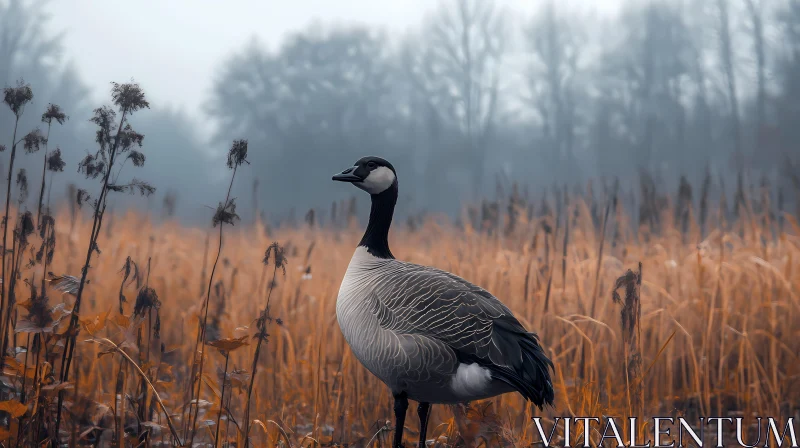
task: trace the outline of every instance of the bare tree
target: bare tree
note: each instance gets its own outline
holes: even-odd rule
[[[467,155],[468,168],[477,194],[483,185],[487,152],[498,109],[498,96],[502,59],[504,51],[504,17],[492,2],[476,0],[454,0],[448,3],[443,3],[435,14],[428,18],[418,42],[414,43],[415,50],[406,52],[406,67],[414,84],[426,97],[443,122],[459,129],[463,137],[463,147]]]
[[[548,0],[526,30],[526,36],[534,60],[527,72],[527,81],[532,94],[531,103],[538,112],[542,120],[544,139],[550,145],[552,160],[558,166],[575,166],[575,157],[574,152],[577,109],[576,96],[580,94],[576,80],[579,70],[578,64],[587,38],[570,20],[558,12],[554,0]]]
[[[716,4],[718,12],[719,26],[720,59],[722,66],[722,73],[726,83],[728,100],[730,111],[730,119],[733,135],[735,154],[736,158],[740,159],[742,147],[741,142],[741,130],[736,76],[735,69],[735,56],[733,50],[731,27],[730,8],[728,0],[717,0]],[[737,163],[741,163],[739,159]]]
[[[763,12],[763,4],[762,0],[744,0],[748,11],[750,22],[750,31],[752,35],[754,56],[756,61],[757,79],[756,110],[756,140],[755,142],[757,151],[761,145],[765,125],[766,93],[766,57]]]
[[[46,31],[48,17],[46,13],[47,0],[12,0],[10,1],[0,1],[0,84],[9,84],[14,74],[15,69],[24,68],[30,70],[34,67],[39,68],[51,68],[58,57],[62,48],[59,35],[48,37]]]
[[[271,52],[255,43],[231,58],[225,65],[215,85],[208,111],[222,123],[216,140],[231,139],[247,134],[252,146],[265,149],[253,153],[251,162],[256,166],[304,166],[309,180],[294,190],[292,196],[281,193],[281,186],[294,181],[294,175],[288,170],[272,172],[259,179],[259,200],[269,200],[272,206],[286,207],[298,205],[320,206],[319,191],[325,190],[328,167],[343,159],[355,161],[366,153],[389,150],[392,146],[393,125],[401,120],[396,119],[396,102],[391,95],[393,74],[387,61],[384,35],[364,27],[325,30],[311,29],[291,35],[276,52]],[[252,184],[253,179],[245,175],[243,184]]]
[[[643,5],[632,6],[624,12],[618,27],[621,35],[618,43],[604,52],[598,85],[603,99],[598,115],[610,114],[607,125],[594,128],[596,132],[605,133],[605,138],[624,143],[624,148],[599,148],[610,154],[598,154],[599,159],[613,159],[619,167],[632,161],[641,168],[653,169],[665,165],[687,165],[686,143],[689,106],[687,80],[692,79],[692,61],[695,48],[680,8],[673,3],[662,1],[653,1]],[[616,139],[609,135],[605,126],[613,126]]]

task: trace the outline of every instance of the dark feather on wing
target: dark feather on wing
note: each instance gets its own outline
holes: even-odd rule
[[[442,342],[453,350],[460,363],[476,363],[490,370],[493,378],[507,383],[540,408],[553,403],[554,393],[550,372],[553,366],[540,345],[536,334],[528,332],[507,307],[489,292],[453,274],[433,268],[398,261],[396,266],[389,274],[393,280],[377,288],[373,309],[382,327],[398,333],[422,335]]]

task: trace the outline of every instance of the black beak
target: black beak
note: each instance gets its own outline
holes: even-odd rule
[[[332,180],[336,181],[347,182],[360,182],[364,179],[352,173],[356,167],[352,167],[345,170],[338,174],[332,176]]]

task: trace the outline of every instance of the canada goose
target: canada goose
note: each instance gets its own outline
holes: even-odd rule
[[[433,268],[396,260],[388,246],[388,234],[398,194],[397,172],[388,161],[378,157],[363,157],[353,166],[332,177],[334,181],[348,182],[371,194],[371,210],[367,228],[351,260],[339,290],[336,307],[337,317],[342,332],[356,358],[392,390],[396,423],[393,448],[401,447],[405,416],[409,398],[419,402],[420,434],[419,447],[424,447],[431,403],[451,404],[487,398],[509,392],[517,391],[540,408],[553,403],[554,393],[549,370],[554,366],[543,351],[535,334],[527,331],[508,308],[489,292],[451,273]]]

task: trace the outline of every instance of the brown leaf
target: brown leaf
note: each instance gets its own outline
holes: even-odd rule
[[[53,396],[58,394],[61,390],[71,390],[75,386],[70,382],[64,382],[62,383],[57,383],[41,387],[41,392],[45,395]]]
[[[0,402],[0,411],[4,411],[9,413],[13,418],[17,418],[23,415],[27,412],[27,406],[15,400],[9,400]]]
[[[20,302],[17,302],[17,306],[19,306],[27,310],[29,312],[33,304],[33,301],[29,298],[24,301]]]
[[[25,377],[31,379],[35,377],[35,367],[26,367],[20,362],[16,359],[12,357],[5,357],[5,368],[3,372],[4,375],[12,376]]]
[[[237,388],[241,391],[244,388],[248,385],[250,378],[250,373],[246,370],[237,369],[228,373],[228,378],[232,387]]]
[[[101,330],[105,327],[108,316],[110,314],[110,310],[100,314],[92,318],[81,319],[81,323],[87,331],[88,333],[93,334]]]
[[[6,429],[0,428],[0,441],[4,441],[8,440],[11,436],[11,432],[10,431]]]
[[[129,317],[124,315],[119,314],[121,315],[115,315],[112,320],[116,324],[120,327],[123,328],[128,328],[130,325],[131,321]]]
[[[249,345],[247,341],[248,337],[247,335],[240,338],[229,338],[221,339],[214,341],[208,341],[207,344],[216,348],[222,351],[231,352],[242,347],[242,346]]]

